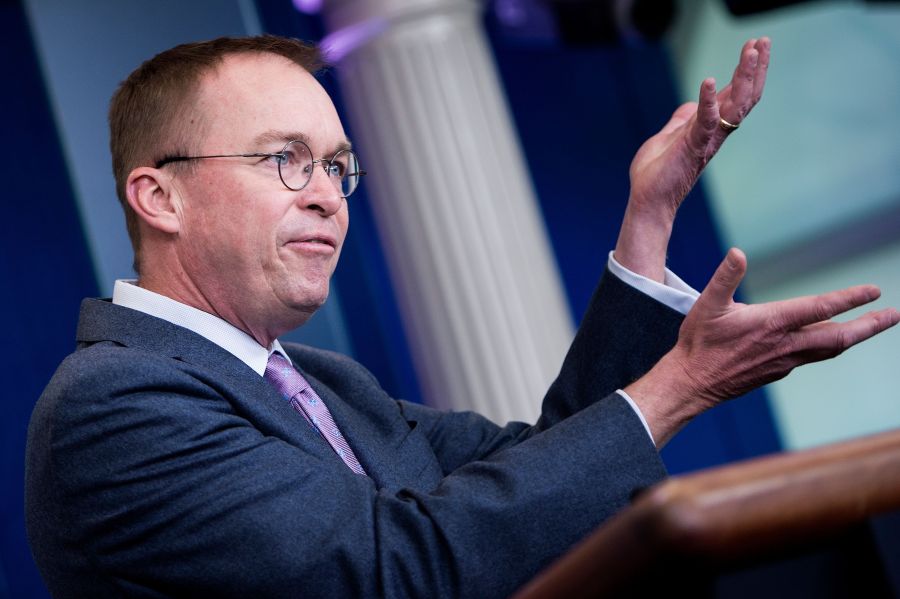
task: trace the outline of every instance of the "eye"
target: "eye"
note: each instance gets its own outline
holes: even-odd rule
[[[343,162],[339,161],[330,162],[328,166],[328,176],[336,178],[343,178],[346,173],[346,166]]]
[[[336,178],[342,179],[354,173],[357,169],[355,160],[355,156],[350,150],[342,150],[335,154],[329,163],[330,167],[329,171],[329,175]]]
[[[311,153],[307,145],[300,141],[292,141],[285,146],[281,153],[285,157],[280,166],[300,169],[305,172],[307,168],[311,166],[312,158]]]
[[[288,164],[290,160],[289,152],[284,152],[280,153],[272,154],[266,158],[270,162],[274,165],[280,166],[284,166]]]

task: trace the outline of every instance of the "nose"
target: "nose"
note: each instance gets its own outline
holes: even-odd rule
[[[298,192],[299,196],[298,200],[304,208],[318,212],[323,216],[331,216],[340,210],[345,200],[340,191],[329,176],[325,168],[316,168],[319,166],[314,164],[312,175],[308,184]]]

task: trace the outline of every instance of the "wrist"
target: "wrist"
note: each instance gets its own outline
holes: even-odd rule
[[[652,369],[624,389],[638,407],[645,418],[658,447],[662,447],[688,422],[709,407],[704,395],[678,356],[678,346],[662,357]]]
[[[665,277],[666,254],[674,222],[674,218],[641,208],[639,203],[630,198],[622,223],[614,254],[616,261],[633,272],[660,283],[664,283]]]
[[[659,197],[648,197],[646,193],[636,193],[632,190],[629,196],[626,208],[626,216],[631,218],[645,226],[660,230],[671,231],[676,218],[678,204]]]

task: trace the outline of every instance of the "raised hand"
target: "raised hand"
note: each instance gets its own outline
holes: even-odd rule
[[[749,40],[745,43],[730,83],[717,93],[715,79],[709,78],[702,83],[698,102],[687,103],[679,107],[662,130],[644,143],[635,155],[630,168],[631,192],[615,254],[618,261],[635,272],[659,281],[663,278],[665,253],[677,209],[696,182],[703,169],[719,149],[731,132],[740,125],[762,96],[769,63],[771,43],[767,37]]]
[[[798,366],[835,357],[847,349],[897,324],[900,314],[894,307],[870,312],[847,322],[832,322],[831,318],[877,299],[880,295],[878,288],[871,285],[862,285],[828,293],[763,304],[749,305],[734,302],[733,296],[746,271],[746,258],[740,250],[731,249],[683,322],[676,345],[649,373],[626,389],[647,419],[658,445],[662,444],[692,417],[717,404],[784,377]]]

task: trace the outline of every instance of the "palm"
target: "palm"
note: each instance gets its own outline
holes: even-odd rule
[[[630,167],[631,199],[639,206],[662,211],[672,217],[706,165],[722,145],[729,132],[719,126],[721,118],[730,123],[739,124],[759,101],[764,87],[769,58],[770,43],[766,37],[759,40],[749,40],[743,47],[740,60],[730,83],[717,94],[713,78],[706,79],[701,86],[699,101],[685,104],[679,107],[661,131],[646,141],[637,152]]]
[[[676,354],[684,360],[683,367],[697,386],[697,396],[705,400],[708,407],[784,377],[794,368],[800,365],[832,358],[848,348],[897,324],[900,316],[894,308],[873,311],[846,322],[833,322],[832,318],[873,301],[881,295],[879,289],[871,285],[861,285],[814,296],[799,297],[770,303],[748,305],[734,302],[733,297],[747,270],[746,255],[732,248],[683,322],[676,347]]]
[[[688,132],[697,124],[696,111],[697,103],[687,103],[678,108],[667,126],[657,134],[647,140],[639,149],[630,165],[631,195],[635,200],[647,204],[655,198],[661,201],[661,207],[673,218],[681,201],[692,188],[704,166],[712,154],[698,156],[688,141],[689,137]]]

